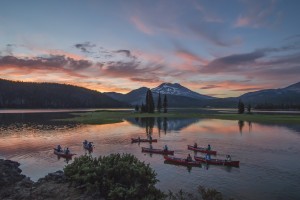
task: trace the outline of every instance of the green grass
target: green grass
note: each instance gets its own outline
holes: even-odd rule
[[[73,113],[74,117],[66,119],[61,119],[64,121],[71,121],[84,124],[103,124],[118,123],[123,121],[124,119],[129,118],[154,117],[180,118],[202,118],[213,119],[234,120],[250,121],[252,122],[269,123],[300,124],[300,115],[294,115],[272,114],[235,114],[213,113],[214,114],[206,113],[204,114],[200,112],[194,113],[192,112],[176,111],[168,113],[133,113],[129,111],[106,111],[98,110],[100,111],[91,112],[77,113]]]

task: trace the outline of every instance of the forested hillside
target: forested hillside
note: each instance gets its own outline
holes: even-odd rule
[[[127,105],[111,98],[106,95],[96,91],[87,89],[80,87],[69,85],[53,83],[42,83],[20,82],[11,81],[0,79],[0,108],[89,108],[120,107],[124,107]]]

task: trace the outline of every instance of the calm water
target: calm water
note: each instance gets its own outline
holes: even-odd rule
[[[94,142],[95,146],[92,156],[106,155],[113,153],[131,153],[152,166],[157,173],[160,181],[157,186],[165,191],[183,189],[190,192],[195,192],[198,185],[215,188],[223,193],[227,197],[238,199],[300,199],[300,160],[299,156],[300,148],[300,125],[289,126],[281,125],[270,125],[224,120],[198,119],[130,119],[121,123],[105,125],[80,125],[49,121],[49,119],[65,117],[66,113],[42,113],[10,114],[0,114],[0,157],[20,162],[23,174],[30,176],[32,180],[37,180],[48,173],[62,169],[68,162],[53,155],[53,147],[58,144],[69,147],[78,156],[86,153],[82,146],[82,141],[86,139]],[[221,166],[206,166],[189,168],[175,165],[165,164],[162,155],[152,155],[141,153],[141,147],[149,144],[131,144],[131,137],[145,137],[147,132],[152,133],[153,137],[159,139],[158,143],[154,143],[153,147],[162,148],[165,143],[175,151],[175,155],[179,157],[186,157],[188,153],[194,152],[187,150],[187,144],[192,144],[196,141],[200,146],[212,145],[213,149],[218,151],[217,158],[224,158],[226,154],[231,154],[233,160],[241,160],[240,168],[233,168]]]

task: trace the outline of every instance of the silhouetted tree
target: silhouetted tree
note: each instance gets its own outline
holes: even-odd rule
[[[146,96],[146,103],[145,108],[146,106],[146,112],[150,113],[154,113],[154,109],[155,109],[153,98],[152,93],[150,89],[148,89]]]
[[[159,92],[158,99],[157,106],[157,110],[160,114],[162,107],[161,96]]]
[[[249,113],[251,113],[251,107],[252,109],[250,102],[247,107],[248,114]]]
[[[238,106],[238,114],[243,114],[245,110],[245,108],[244,103],[240,100],[239,99]]]
[[[147,111],[146,110],[146,109],[144,104],[142,103],[141,107],[141,111],[142,113]]]
[[[165,93],[163,103],[164,113],[167,113],[168,103],[166,94]]]
[[[139,110],[139,106],[137,104],[135,107],[135,111],[138,112]]]

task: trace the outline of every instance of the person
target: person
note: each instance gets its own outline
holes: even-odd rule
[[[205,159],[207,160],[211,160],[211,158],[210,154],[206,154]]]
[[[166,144],[164,147],[164,151],[168,151],[168,146]]]
[[[92,148],[92,142],[89,142],[88,144],[88,148]]]
[[[197,148],[197,143],[195,142],[194,144],[194,148]]]
[[[152,141],[152,137],[153,136],[149,135],[149,140]]]
[[[70,153],[70,149],[69,151],[68,146],[66,150],[65,149],[65,154],[69,154]]]
[[[189,162],[193,161],[192,160],[192,158],[190,154],[188,154],[186,161]]]
[[[140,141],[140,135],[138,138],[138,141]]]
[[[57,146],[57,150],[59,153],[62,149],[60,145]]]
[[[83,144],[86,145],[88,144],[88,141],[86,140],[84,140]]]
[[[231,156],[230,155],[226,155],[226,161],[231,161]]]
[[[207,149],[209,151],[211,151],[211,145],[209,143]]]

